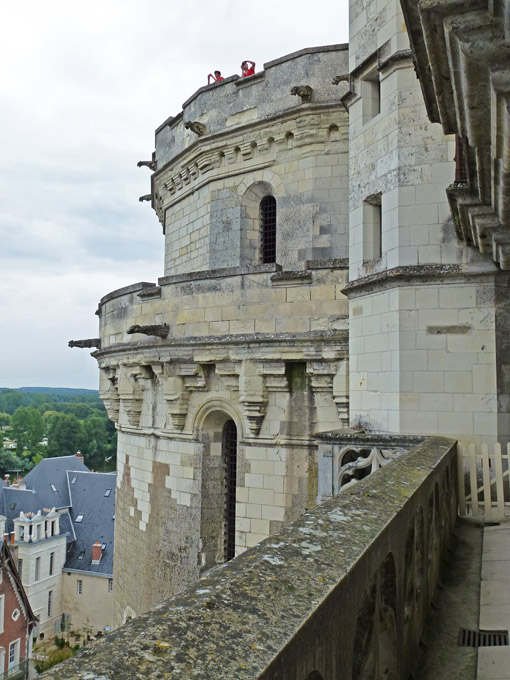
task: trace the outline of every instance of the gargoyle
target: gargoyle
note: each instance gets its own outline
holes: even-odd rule
[[[134,325],[128,328],[127,333],[130,334],[138,333],[165,338],[168,336],[170,328],[168,324],[158,325]]]
[[[189,129],[190,130],[199,136],[204,134],[205,132],[205,125],[196,121],[192,122],[193,121],[189,121],[184,123],[184,125],[185,129]]]
[[[309,85],[304,85],[302,86],[297,86],[293,87],[290,91],[291,95],[296,95],[300,97],[303,102],[307,102],[311,101],[312,94],[313,90]]]
[[[157,166],[157,162],[153,160],[149,161],[140,161],[137,163],[137,167],[148,167],[150,170],[155,171]]]
[[[349,81],[350,79],[349,74],[344,74],[336,76],[335,76],[332,82],[333,85],[337,85],[344,81],[350,82]]]
[[[72,340],[68,342],[68,346],[72,348],[74,347],[83,348],[92,348],[90,347],[101,348],[101,343],[99,338],[91,338],[89,339],[76,340],[76,341]]]
[[[152,196],[151,194],[147,194],[139,197],[139,202],[150,201],[152,200]]]

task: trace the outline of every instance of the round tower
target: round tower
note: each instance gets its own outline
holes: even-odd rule
[[[176,117],[168,118],[156,131],[156,149],[151,161],[141,162],[152,169],[150,198],[163,228],[165,240],[165,275],[156,283],[139,283],[107,294],[99,304],[101,348],[96,352],[101,374],[100,391],[106,407],[119,430],[114,582],[117,623],[144,611],[197,578],[205,570],[228,559],[276,531],[315,503],[317,492],[317,447],[312,434],[348,425],[347,304],[342,291],[348,275],[348,121],[333,79],[349,70],[346,44],[303,50],[264,65],[264,70],[246,79],[234,76],[196,91]]]

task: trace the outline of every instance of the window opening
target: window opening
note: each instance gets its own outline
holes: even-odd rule
[[[223,459],[224,465],[226,485],[225,510],[224,523],[224,556],[226,562],[235,556],[235,539],[236,505],[237,465],[237,429],[233,420],[228,420],[223,427],[222,440]]]
[[[382,254],[382,193],[377,193],[366,198],[363,204],[363,261],[368,262],[380,258]]]
[[[19,558],[18,557],[18,562],[17,567],[18,573],[20,580],[22,580],[23,570],[23,559]]]
[[[51,576],[53,575],[54,565],[54,559],[55,553],[53,552],[50,553],[49,570],[49,575]]]
[[[361,81],[362,117],[362,124],[366,123],[380,113],[381,108],[381,98],[379,74],[377,69],[375,69]]]
[[[104,496],[107,497],[109,497],[111,493],[112,489],[111,488],[107,488],[109,489],[106,489]]]
[[[276,262],[276,199],[272,196],[265,196],[260,203],[261,246],[261,256],[263,264]]]
[[[70,484],[73,485],[75,485],[77,480],[77,478],[75,475],[71,480]]]
[[[40,563],[41,559],[40,557],[36,557],[35,564],[35,580],[36,582],[40,580]]]
[[[81,551],[79,554],[78,559],[81,560],[84,558],[84,553],[85,555],[84,551]]]
[[[81,523],[83,519],[84,515],[82,514],[78,514],[75,520],[77,523]]]
[[[47,615],[49,617],[51,616],[52,606],[52,598],[53,592],[51,589],[48,593]]]
[[[55,485],[52,483],[50,483],[50,487],[54,493],[57,493],[57,489]]]

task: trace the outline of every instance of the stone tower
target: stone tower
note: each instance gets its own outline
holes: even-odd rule
[[[502,355],[508,341],[496,341],[508,336],[508,316],[504,308],[508,284],[491,260],[458,241],[445,189],[462,185],[464,167],[453,136],[445,137],[439,124],[429,122],[415,68],[399,0],[351,0],[349,57],[350,93],[342,98],[349,111],[350,139],[350,216],[349,283],[345,291],[349,300],[350,413],[352,422],[374,431],[452,435],[466,441],[491,438],[507,442],[509,435],[507,360]]]
[[[96,354],[100,369],[100,392],[109,414],[119,427],[115,573],[116,623],[144,611],[197,578],[200,573],[263,539],[316,503],[317,490],[317,449],[312,434],[348,425],[347,301],[342,291],[347,280],[348,244],[348,118],[333,79],[349,69],[346,44],[300,51],[264,65],[264,70],[248,78],[231,77],[195,92],[177,116],[169,118],[156,130],[156,149],[151,161],[141,162],[151,168],[151,202],[163,227],[165,242],[165,270],[158,283],[138,283],[106,295],[99,304],[100,346]]]

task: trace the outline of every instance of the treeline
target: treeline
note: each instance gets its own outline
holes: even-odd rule
[[[0,392],[0,474],[20,470],[21,474],[29,470],[45,457],[72,455],[80,451],[84,457],[85,463],[89,468],[100,471],[114,470],[116,463],[116,432],[113,424],[108,418],[102,403],[97,394],[74,394],[55,392],[20,392],[6,388]],[[15,449],[9,449],[7,440],[14,440],[16,444]]]

